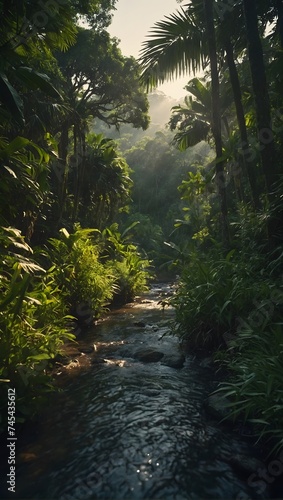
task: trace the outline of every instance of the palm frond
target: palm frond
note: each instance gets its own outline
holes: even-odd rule
[[[188,92],[194,96],[202,105],[207,107],[208,109],[211,108],[211,94],[210,87],[208,87],[208,84],[204,85],[201,81],[201,80],[197,78],[193,78],[193,79],[189,81],[185,88]]]
[[[191,72],[194,74],[204,66],[207,52],[204,31],[193,12],[190,9],[186,10],[182,9],[175,13],[156,23],[147,38],[140,53],[139,61],[142,67],[142,79],[149,89],[167,80],[171,80],[177,77]]]
[[[211,126],[209,123],[204,120],[197,119],[193,119],[188,123],[186,127],[180,128],[174,137],[174,142],[178,147],[181,151],[183,151],[190,147],[194,146],[202,141],[207,141]]]

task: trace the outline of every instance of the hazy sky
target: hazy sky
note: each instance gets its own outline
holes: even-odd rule
[[[108,30],[112,36],[116,36],[121,40],[120,45],[123,55],[138,57],[142,42],[146,39],[146,35],[156,22],[162,19],[167,15],[172,13],[181,6],[174,0],[118,0],[112,23]],[[190,78],[189,76],[163,85],[157,88],[173,98],[180,98],[186,95],[186,91],[182,90],[184,86]]]

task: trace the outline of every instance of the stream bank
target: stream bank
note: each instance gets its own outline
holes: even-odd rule
[[[168,335],[174,312],[171,308],[162,311],[158,303],[165,294],[170,292],[170,285],[157,284],[138,302],[114,311],[94,328],[89,329],[79,342],[75,357],[67,365],[61,364],[56,367],[58,382],[64,390],[50,399],[50,406],[40,418],[33,429],[27,429],[19,439],[17,449],[17,488],[11,499],[108,500],[185,500],[226,499],[245,500],[270,498],[269,483],[258,477],[259,471],[265,467],[258,450],[253,447],[251,441],[223,423],[221,425],[204,404],[216,386],[217,380],[213,366],[208,360],[201,361],[190,355],[182,355],[177,337]]]

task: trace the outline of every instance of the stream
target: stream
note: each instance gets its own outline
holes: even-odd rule
[[[169,308],[163,311],[157,301],[171,291],[169,284],[157,284],[139,301],[110,313],[108,318],[86,332],[80,342],[86,363],[81,366],[76,360],[69,368],[70,375],[65,377],[62,391],[51,396],[49,406],[33,429],[28,427],[17,440],[16,493],[8,497],[13,499],[80,500],[186,500],[224,499],[245,500],[269,498],[267,489],[256,487],[249,477],[259,462],[258,453],[248,438],[214,418],[204,409],[204,402],[216,386],[215,370],[208,360],[200,360],[189,354],[184,361],[180,353],[178,339],[168,333],[175,312]],[[58,379],[65,376],[58,367]],[[95,344],[94,353],[88,348]],[[255,465],[245,466],[245,462]]]

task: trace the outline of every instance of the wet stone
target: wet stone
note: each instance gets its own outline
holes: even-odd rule
[[[204,403],[204,407],[207,413],[208,414],[213,418],[214,418],[219,421],[229,422],[230,423],[233,417],[229,417],[229,413],[230,414],[229,410],[225,404],[225,402],[222,397],[219,396],[215,394],[207,398],[207,399]]]
[[[91,362],[93,362],[91,363],[95,365],[98,364],[103,364],[108,362],[103,358],[99,357],[94,357],[96,358],[93,358]]]
[[[84,354],[92,354],[94,351],[93,347],[86,347],[84,348],[80,348],[80,352]]]
[[[136,326],[139,327],[144,328],[146,327],[146,323],[142,321],[137,321],[133,323],[135,327]]]
[[[140,361],[144,362],[145,363],[153,362],[157,362],[161,360],[164,356],[164,353],[161,352],[153,349],[148,348],[150,349],[141,349],[135,353],[134,357]]]
[[[255,457],[242,455],[243,454],[232,454],[224,458],[225,462],[229,464],[232,468],[242,476],[247,476],[253,473],[256,473],[259,469],[263,469],[265,466],[260,460]]]
[[[173,355],[165,355],[162,359],[161,363],[169,367],[177,369],[181,369],[183,367],[185,360],[185,356],[181,354],[175,354]]]

